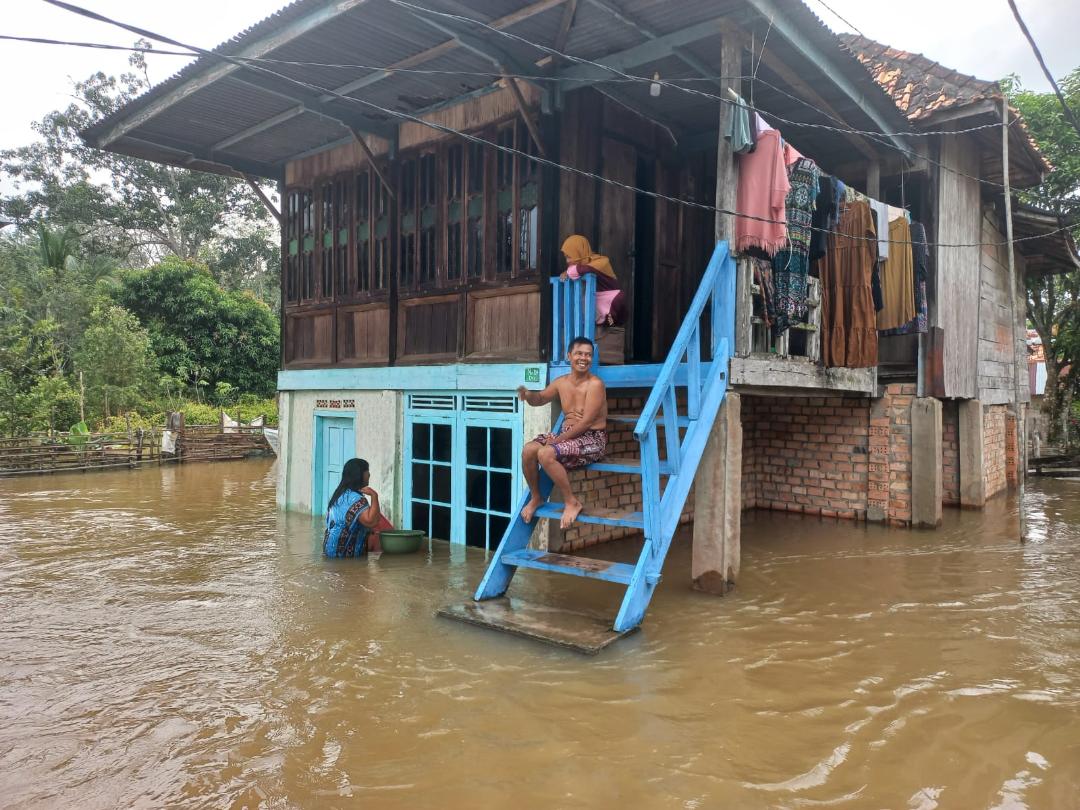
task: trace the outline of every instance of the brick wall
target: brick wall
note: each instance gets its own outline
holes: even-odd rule
[[[575,492],[587,508],[591,505],[628,511],[642,511],[641,476],[578,469],[569,475]],[[551,548],[565,552],[579,550],[605,542],[639,534],[637,530],[618,527],[579,523],[563,533],[560,541],[557,523],[553,525]],[[612,421],[608,423],[609,436],[606,458],[636,459],[640,458],[640,448],[633,434],[633,423]],[[609,414],[639,414],[644,406],[646,396],[630,396],[623,392],[610,392],[608,399]],[[680,519],[684,523],[692,521],[694,492],[692,488]],[[663,458],[663,429],[658,433]]]
[[[865,518],[867,506],[869,401],[864,399],[828,398],[783,398],[744,396],[742,400],[743,428],[743,508],[763,508],[830,517]]]
[[[761,508],[828,517],[886,520],[895,525],[911,524],[911,442],[910,409],[915,392],[914,385],[889,385],[880,399],[829,397],[787,398],[744,396],[742,400],[744,438],[743,445],[743,509]]]
[[[993,405],[984,407],[983,428],[984,483],[987,499],[1005,490],[1007,483],[1006,464],[1006,427],[1008,419],[1007,405]]]
[[[943,504],[956,506],[960,505],[959,423],[959,407],[957,401],[943,401],[942,406],[943,431],[942,444]]]

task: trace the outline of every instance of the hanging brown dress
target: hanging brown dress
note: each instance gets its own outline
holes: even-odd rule
[[[877,365],[878,345],[877,321],[871,287],[872,270],[876,257],[876,234],[870,205],[861,199],[848,204],[842,213],[835,233],[829,236],[827,255],[818,263],[822,297],[821,346],[823,364],[827,367],[869,367]]]

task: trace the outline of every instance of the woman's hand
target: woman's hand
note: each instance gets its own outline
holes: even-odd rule
[[[559,276],[560,280],[565,281],[568,279],[568,274],[565,270]]]
[[[378,497],[378,493],[374,489],[369,486],[365,486],[359,491],[369,497]]]

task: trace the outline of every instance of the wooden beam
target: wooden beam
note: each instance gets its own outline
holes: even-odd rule
[[[559,30],[554,41],[554,50],[559,51],[564,51],[575,17],[578,4],[578,0],[569,0],[564,7],[564,11]]]
[[[602,82],[613,75],[609,67],[621,72],[672,55],[675,49],[719,33],[732,30],[730,23],[723,17],[711,19],[655,38],[644,43],[610,55],[594,60],[595,64],[580,64],[562,71],[556,77],[563,80],[573,79],[581,85]]]
[[[271,117],[237,132],[215,143],[210,147],[211,151],[225,149],[301,115],[305,112],[306,108],[302,103]]]
[[[277,221],[279,226],[283,225],[283,218],[281,213],[267,196],[257,181],[252,176],[244,174],[243,177],[248,184],[266,208]]]
[[[892,132],[896,128],[895,117],[900,117],[893,101],[881,92],[881,98],[869,98],[864,90],[846,76],[839,66],[840,58],[849,58],[837,48],[832,48],[833,52],[828,52],[819,46],[792,18],[785,5],[777,0],[746,0],[761,16],[770,21],[774,31],[788,41],[794,50],[813,63],[830,78],[833,84],[839,89],[855,104],[860,107],[883,133]],[[894,134],[882,136],[896,147],[906,152],[914,151],[907,139],[899,135]]]
[[[97,147],[103,148],[132,130],[144,124],[165,110],[215,82],[239,70],[240,66],[233,62],[224,62],[212,66],[170,91],[147,103],[139,110],[112,126],[95,140]],[[246,59],[259,58],[349,11],[366,3],[369,0],[338,0],[330,4],[325,4],[310,14],[289,24],[231,55]]]
[[[396,194],[393,188],[383,173],[377,165],[375,156],[364,139],[363,134],[355,130],[350,129],[354,138],[367,159],[370,166],[377,176],[386,190],[390,197],[396,201]]]
[[[212,165],[224,170],[210,169],[195,169],[215,173],[241,177],[245,174],[277,180],[282,178],[284,173],[283,169],[274,165],[239,158],[218,156],[198,147],[164,139],[151,142],[125,134],[115,150],[131,155],[122,148],[126,144],[141,150],[173,153],[176,157],[174,161],[165,161],[184,168],[190,168],[190,164],[196,162]],[[144,159],[154,159],[135,154]]]
[[[547,156],[541,136],[515,79],[504,71],[503,75],[510,90],[516,105],[530,135],[542,157]]]
[[[852,126],[809,84],[785,63],[769,50],[765,50],[762,55],[762,61],[765,65],[785,82],[800,93],[810,103],[831,116],[845,126]],[[843,136],[865,157],[871,160],[877,160],[876,152],[869,146],[863,137],[848,133]]]

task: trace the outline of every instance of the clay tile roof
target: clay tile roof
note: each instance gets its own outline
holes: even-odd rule
[[[890,94],[901,111],[913,122],[921,120],[947,109],[965,106],[983,100],[1000,100],[1002,91],[996,82],[983,80],[948,68],[924,56],[894,48],[859,35],[840,33],[839,38],[868,70],[882,88]]]
[[[838,33],[838,38],[868,70],[876,81],[893,99],[897,106],[911,122],[918,124],[945,110],[960,108],[982,101],[1000,102],[1003,92],[998,83],[981,79],[949,68],[921,54],[904,51],[875,41],[863,36],[849,33]],[[1043,171],[1049,171],[1052,167],[1040,151],[1027,125],[1016,108],[1010,106],[1011,113],[1018,119],[1021,144],[1026,148],[1035,164]]]

